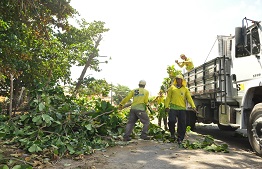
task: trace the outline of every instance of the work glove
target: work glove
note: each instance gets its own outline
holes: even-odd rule
[[[169,112],[169,108],[165,108],[165,112],[169,113],[167,112]]]

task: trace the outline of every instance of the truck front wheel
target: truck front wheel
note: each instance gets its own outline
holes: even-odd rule
[[[260,156],[262,156],[262,103],[256,104],[252,111],[250,115],[249,121],[248,125],[247,130],[248,137],[250,144],[255,152]]]

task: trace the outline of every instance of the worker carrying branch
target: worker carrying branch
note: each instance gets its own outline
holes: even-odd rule
[[[178,60],[175,60],[175,61],[181,69],[183,67],[185,66],[187,71],[189,71],[193,69],[194,69],[194,67],[193,63],[191,59],[185,56],[185,54],[181,54],[180,57],[183,61],[182,62],[178,62]]]

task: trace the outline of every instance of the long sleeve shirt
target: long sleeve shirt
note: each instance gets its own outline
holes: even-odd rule
[[[193,101],[190,93],[187,87],[183,86],[180,88],[178,88],[174,85],[173,85],[168,89],[168,93],[165,102],[165,108],[168,108],[176,110],[186,110],[186,102],[187,102],[192,106],[190,107],[195,108],[195,105]]]
[[[132,97],[133,99],[133,101],[131,105],[131,109],[141,110],[144,111],[146,110],[146,106],[148,102],[149,93],[146,89],[142,88],[139,88],[135,89],[129,92],[127,96],[121,101],[120,105],[125,105]]]

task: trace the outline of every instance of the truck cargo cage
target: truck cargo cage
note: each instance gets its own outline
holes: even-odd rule
[[[227,67],[227,62],[229,62],[229,58],[225,56],[221,57],[218,57],[205,63],[201,66],[194,69],[184,74],[184,78],[185,78],[187,82],[187,86],[189,89],[191,93],[192,97],[200,99],[211,99],[213,103],[220,102],[226,104],[227,102],[227,97],[230,97],[227,92],[227,78],[230,78],[230,73],[228,68]]]

